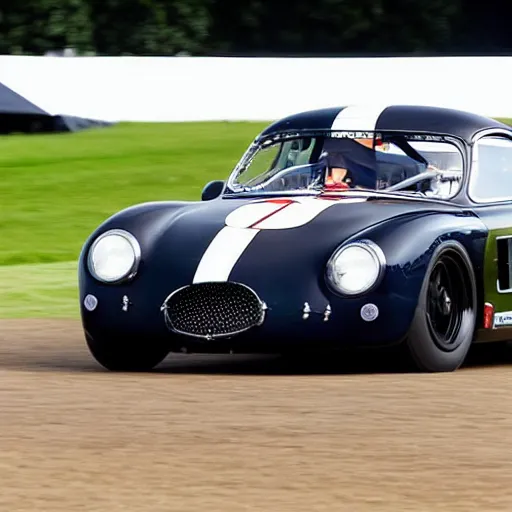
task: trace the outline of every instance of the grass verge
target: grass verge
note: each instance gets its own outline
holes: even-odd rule
[[[0,266],[0,318],[79,318],[77,278],[77,262],[60,262],[48,264],[30,264],[10,266]]]

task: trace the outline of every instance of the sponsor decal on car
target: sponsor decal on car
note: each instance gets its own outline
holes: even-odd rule
[[[509,312],[505,312],[495,313],[494,318],[494,327],[507,326],[512,325],[512,311],[507,311]]]

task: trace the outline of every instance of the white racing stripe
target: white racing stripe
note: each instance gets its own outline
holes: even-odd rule
[[[259,201],[240,207],[226,217],[226,225],[214,238],[203,255],[197,268],[192,283],[227,281],[235,265],[252,241],[261,230],[272,230],[293,228],[305,225],[331,206],[363,202],[366,198],[343,198],[338,200],[310,198],[296,198],[291,202],[275,202],[267,203]]]
[[[345,108],[338,114],[333,123],[331,128],[332,130],[359,131],[375,131],[378,118],[386,108],[391,105],[386,104],[370,105],[353,106],[349,106]]]
[[[306,224],[314,219],[322,212],[339,201],[331,200],[322,200],[311,198],[303,198],[299,201],[296,201],[285,208],[255,224],[254,227],[260,229],[288,229],[298,227]]]
[[[287,229],[294,228],[305,225],[313,220],[321,213],[332,206],[363,202],[366,201],[366,198],[343,198],[335,199],[302,197],[295,199],[294,203],[255,224],[254,227],[262,230],[273,229]]]
[[[239,258],[254,238],[260,231],[256,229],[246,229],[226,226],[217,234],[205,252],[199,264],[193,279],[193,283],[227,281],[232,270]]]
[[[282,202],[270,201],[256,201],[245,205],[238,208],[232,212],[226,217],[225,222],[227,226],[243,228],[248,228],[264,218],[285,207],[293,201],[291,200],[283,200]]]
[[[264,201],[259,201],[242,206],[228,215],[225,222],[227,226],[241,228],[247,228],[252,227],[263,230],[268,229],[286,229],[295,228],[306,224],[311,221],[328,208],[337,204],[345,204],[362,202],[366,200],[365,198],[320,199],[308,197],[298,197],[288,201],[283,199]]]

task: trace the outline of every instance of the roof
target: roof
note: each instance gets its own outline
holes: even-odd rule
[[[356,106],[335,107],[308,111],[292,115],[276,121],[265,129],[260,136],[266,136],[277,132],[301,130],[337,130],[360,131],[381,131],[392,130],[418,132],[439,133],[457,136],[469,142],[477,132],[491,128],[499,128],[508,130],[512,132],[512,127],[490,118],[463,111],[439,107],[398,105],[386,106],[364,105]]]
[[[15,114],[48,115],[48,113],[37,106],[0,82],[0,114]]]

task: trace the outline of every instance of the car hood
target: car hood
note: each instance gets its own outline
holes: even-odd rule
[[[197,282],[235,280],[263,279],[276,273],[291,280],[309,268],[319,268],[342,242],[376,225],[398,217],[431,213],[461,211],[458,207],[431,201],[414,201],[406,198],[351,196],[337,197],[284,197],[268,199],[221,199],[208,202],[190,203],[168,211],[162,206],[158,215],[146,214],[146,222],[140,222],[141,216],[131,216],[133,226],[124,226],[142,240],[143,259],[156,270],[177,276],[176,286]]]

